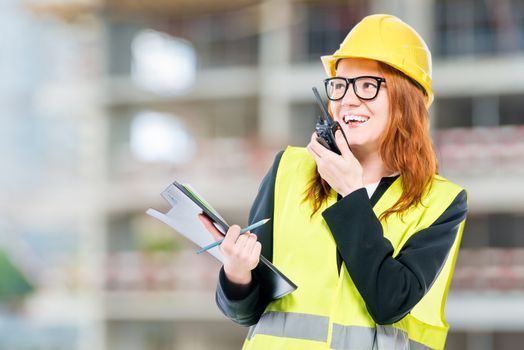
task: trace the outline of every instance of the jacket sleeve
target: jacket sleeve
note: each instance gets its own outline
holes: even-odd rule
[[[240,286],[233,283],[228,280],[222,267],[220,271],[216,294],[215,294],[217,305],[224,315],[233,321],[241,325],[249,326],[257,323],[264,310],[270,301],[270,297],[269,292],[263,286],[259,284],[257,276],[257,269],[253,270],[251,284],[247,286]],[[273,165],[263,179],[256,197],[249,214],[249,222],[250,224],[266,218],[273,218],[275,180],[278,167],[283,151],[276,155]],[[256,232],[258,241],[262,243],[262,255],[272,262],[273,235],[273,224],[260,226]]]
[[[462,191],[438,219],[429,227],[418,232],[409,239],[397,256],[393,257],[393,248],[389,240],[384,237],[382,227],[373,210],[365,189],[360,189],[345,197],[327,209],[322,214],[328,225],[336,242],[337,247],[351,277],[364,300],[371,316],[378,324],[391,324],[403,318],[422,298],[434,282],[444,263],[455,240],[460,223],[464,220],[467,212],[466,192]]]

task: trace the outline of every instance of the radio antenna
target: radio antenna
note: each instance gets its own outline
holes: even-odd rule
[[[316,87],[312,87],[313,92],[317,101],[317,102],[321,109],[322,118],[324,122],[326,122],[327,125],[331,125],[333,122],[331,118],[330,119],[329,114],[324,103],[323,102],[320,96]]]

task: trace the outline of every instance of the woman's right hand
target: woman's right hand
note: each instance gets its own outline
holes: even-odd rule
[[[235,284],[246,285],[250,283],[252,279],[251,272],[259,263],[261,251],[261,243],[257,241],[256,235],[249,232],[240,235],[240,227],[237,225],[232,225],[227,232],[224,238],[221,232],[217,229],[209,218],[202,214],[199,214],[199,219],[215,240],[225,239],[219,247],[224,256],[224,271],[228,280]]]

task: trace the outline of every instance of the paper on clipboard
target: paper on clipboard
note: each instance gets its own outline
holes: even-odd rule
[[[176,183],[171,185],[165,190],[161,194],[164,199],[172,206],[168,213],[164,214],[154,209],[149,209],[145,212],[151,216],[156,218],[174,229],[179,233],[200,247],[202,247],[214,242],[214,239],[197,218],[198,214],[202,213],[203,209],[199,206],[174,184],[186,187],[197,196],[201,198],[194,189],[187,185],[181,185]],[[207,251],[220,261],[223,262],[223,256],[217,246]],[[224,224],[225,221],[210,205],[205,202],[207,204],[208,210],[218,217]],[[228,228],[215,224],[218,230],[225,234]]]
[[[160,212],[154,209],[148,209],[145,213],[161,221],[174,229],[179,233],[200,247],[203,247],[214,242],[213,238],[203,225],[198,218],[198,214],[205,213],[213,222],[219,231],[223,233],[227,232],[229,226],[226,222],[211,205],[204,200],[191,186],[174,182],[160,194],[172,207],[166,214]],[[298,287],[281,272],[269,261],[265,257],[261,255],[259,264],[256,269],[257,275],[265,286],[270,292],[272,300],[277,299],[295,290]],[[206,251],[223,263],[223,256],[218,246]]]

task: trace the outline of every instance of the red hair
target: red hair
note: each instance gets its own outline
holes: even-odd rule
[[[416,82],[401,72],[382,62],[378,62],[380,70],[386,80],[389,103],[389,116],[387,125],[380,139],[380,146],[379,151],[385,167],[393,171],[399,171],[402,179],[403,192],[398,201],[381,215],[381,220],[395,213],[401,216],[411,207],[420,203],[423,195],[429,188],[433,177],[438,171],[438,165],[429,132],[429,115],[425,103],[425,93]],[[312,216],[318,211],[323,203],[328,198],[331,188],[315,169],[311,179],[305,191],[304,201],[310,200],[313,209]]]

